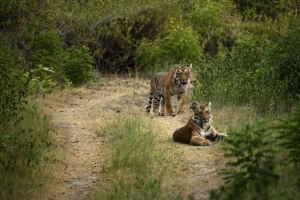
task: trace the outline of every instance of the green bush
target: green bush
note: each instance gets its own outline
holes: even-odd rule
[[[0,195],[0,199],[32,199],[38,192],[42,192],[43,188],[47,185],[47,180],[51,175],[48,170],[50,153],[52,150],[54,142],[49,132],[50,130],[50,123],[48,118],[44,116],[37,106],[29,104],[21,111],[20,110],[18,117],[13,119],[3,127],[0,128],[0,177],[1,181],[0,188],[1,192]]]
[[[262,123],[261,122],[253,125],[247,125],[245,129],[240,132],[231,134],[229,138],[225,140],[226,145],[224,147],[225,152],[224,157],[230,158],[222,172],[224,176],[225,183],[218,192],[214,191],[210,194],[210,199],[270,199],[270,192],[272,188],[279,180],[279,175],[276,170],[276,138],[271,131],[267,129],[268,125],[266,122]]]
[[[68,54],[68,56],[65,63],[63,67],[64,74],[65,74],[67,79],[68,79],[76,86],[81,85],[88,82],[89,81],[95,79],[96,77],[93,73],[93,59],[90,52],[89,53],[89,48],[88,48],[84,46],[80,48],[78,47],[72,47],[67,50]]]
[[[198,74],[198,79],[194,82],[195,88],[194,97],[197,99],[202,99],[206,101],[210,100],[218,103],[222,105],[232,103],[239,105],[251,104],[255,106],[259,114],[263,115],[269,112],[287,111],[289,108],[290,95],[282,92],[288,89],[287,86],[286,81],[279,78],[276,68],[267,61],[270,57],[268,53],[273,46],[273,42],[265,38],[257,39],[250,37],[243,40],[240,40],[234,50],[225,54],[224,56],[210,57],[203,57],[203,59],[199,61]]]
[[[225,167],[221,172],[224,178],[225,182],[218,190],[211,191],[210,199],[237,199],[241,200],[246,199],[294,199],[298,197],[300,192],[299,188],[300,184],[299,165],[300,159],[299,155],[300,147],[299,143],[300,139],[299,121],[300,121],[300,100],[291,112],[284,115],[277,116],[275,120],[271,119],[258,122],[252,125],[247,125],[245,129],[239,132],[233,132],[225,141],[223,148],[225,152],[224,156],[229,158]]]
[[[30,71],[31,80],[30,89],[31,92],[38,91],[47,92],[52,91],[56,86],[61,85],[61,86],[65,85],[65,79],[62,67],[66,59],[67,55],[65,51],[66,45],[62,39],[57,31],[53,30],[49,31],[43,31],[38,34],[34,41],[33,46],[33,50],[31,54],[33,66]]]
[[[44,93],[50,92],[54,90],[57,86],[58,85],[57,82],[52,79],[52,75],[54,72],[54,71],[48,68],[43,66],[41,65],[42,64],[38,65],[36,69],[32,69],[31,72],[35,74],[35,77],[30,80],[28,90],[30,94],[37,94],[41,92]]]
[[[238,37],[238,33],[242,30],[239,24],[239,16],[235,12],[235,6],[232,1],[228,0],[218,1],[189,0],[184,2],[185,9],[184,17],[193,28],[199,35],[199,41],[204,50],[204,53],[208,55],[213,56],[217,55],[220,50],[219,48],[223,45],[226,48],[230,49],[234,46],[234,42]]]
[[[178,21],[175,19],[171,19],[165,31],[161,34],[161,38],[159,38],[153,41],[146,39],[142,40],[135,53],[135,59],[137,62],[138,69],[151,69],[154,71],[157,67],[162,66],[167,66],[173,63],[195,63],[201,55],[203,51],[199,43],[199,39],[192,27],[187,26],[183,26],[182,21]]]
[[[300,43],[299,34],[300,36],[300,21],[296,19],[291,23],[288,31],[286,35],[279,38],[278,39],[269,50],[268,54],[266,59],[269,64],[269,66],[273,68],[276,72],[278,79],[285,83],[285,88],[281,92],[285,93],[286,96],[296,100],[298,94],[300,94],[300,60],[299,62],[300,53],[299,49]]]
[[[296,169],[298,170],[300,161],[300,153],[299,155],[300,149],[300,102],[298,99],[298,102],[294,108],[293,107],[292,113],[289,113],[287,117],[282,119],[280,119],[279,124],[274,128],[280,133],[278,137],[281,141],[280,144],[286,152],[287,150],[287,155],[288,163],[293,163]],[[299,188],[300,186],[300,176],[296,177],[298,179],[295,183]]]
[[[93,74],[93,64],[94,62],[88,47],[83,46],[81,47],[74,46],[67,48],[66,44],[58,33],[57,31],[45,31],[38,34],[34,42],[32,56],[33,62],[35,67],[30,70],[31,79],[30,84],[30,91],[32,92],[36,91],[49,92],[56,88],[58,85],[62,88],[69,87],[71,82],[76,86],[86,83],[96,77]]]
[[[266,16],[267,17],[270,17],[275,20],[279,18],[283,13],[286,14],[290,14],[296,7],[299,2],[298,0],[278,1],[273,0],[256,2],[249,0],[234,0],[239,10],[244,18],[249,18],[257,20],[264,20]]]
[[[0,69],[1,67],[0,74],[0,122],[1,120],[0,131],[3,125],[4,128],[7,121],[8,123],[11,119],[16,117],[23,108],[25,102],[23,98],[27,96],[27,87],[28,79],[22,74],[24,73],[20,68],[17,63],[13,58],[12,53],[9,49],[9,45],[4,42],[5,40],[0,41]],[[2,36],[0,33],[0,37]]]

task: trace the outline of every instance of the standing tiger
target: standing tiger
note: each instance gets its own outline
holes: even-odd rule
[[[211,141],[216,141],[224,139],[228,135],[225,133],[220,133],[214,129],[212,125],[211,124],[212,117],[211,112],[211,102],[204,106],[198,106],[197,103],[193,102],[191,107],[194,111],[194,113],[185,126],[178,129],[173,133],[173,140],[176,142],[184,143],[193,145],[202,146],[208,146],[212,144]]]
[[[183,108],[185,97],[185,89],[190,78],[191,73],[192,63],[185,66],[178,66],[177,64],[168,71],[170,72],[162,72],[158,73],[151,79],[150,84],[151,88],[149,98],[149,102],[146,108],[146,112],[149,113],[151,108],[152,102],[153,101],[153,111],[155,115],[161,116],[168,115],[173,116],[177,115],[173,111],[171,103],[171,96],[177,95],[178,104],[177,107],[177,113],[185,112]],[[154,96],[154,101],[153,98]]]

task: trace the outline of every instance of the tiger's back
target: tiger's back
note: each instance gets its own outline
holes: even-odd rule
[[[187,125],[180,128],[175,131],[174,130],[173,136],[173,140],[176,142],[188,144],[190,144],[191,138],[192,138],[192,134],[190,133],[192,133],[189,128],[189,125],[188,124],[191,124],[190,119],[188,123]]]

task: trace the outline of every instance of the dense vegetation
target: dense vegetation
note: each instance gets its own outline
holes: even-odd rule
[[[266,120],[259,121],[250,125],[246,125],[244,129],[240,131],[232,133],[230,138],[224,142],[226,142],[223,149],[225,150],[225,157],[230,158],[222,172],[224,176],[225,183],[217,190],[211,192],[210,199],[220,199],[224,200],[235,199],[295,199],[299,194],[300,181],[299,170],[299,154],[300,148],[299,144],[300,130],[300,102],[293,108],[293,112],[283,116]]]
[[[46,127],[38,138],[30,137],[37,128],[31,127],[22,128],[22,120],[29,124],[37,124],[29,121],[37,119],[25,113],[32,112],[31,104],[27,105],[25,99],[28,94],[44,94],[53,90],[80,85],[97,78],[97,74],[114,73],[143,73],[164,70],[175,63],[192,63],[199,76],[194,82],[195,90],[193,98],[202,101],[210,100],[219,105],[253,105],[260,116],[290,112],[297,101],[300,90],[299,76],[300,72],[300,39],[299,0],[276,1],[224,0],[209,1],[203,0],[172,1],[168,0],[148,0],[144,1],[132,0],[103,0],[73,1],[3,0],[0,3],[0,111],[0,166],[1,174],[20,172],[20,165],[34,169],[43,156],[37,152],[35,148],[49,148],[49,140]],[[265,147],[271,156],[253,157],[253,162],[264,162],[271,159],[267,166],[263,165],[258,174],[253,174],[249,177],[250,183],[238,182],[243,175],[237,172],[231,172],[232,184],[242,185],[254,194],[262,191],[256,190],[257,177],[269,169],[269,175],[259,183],[264,187],[268,187],[280,179],[275,169],[269,166],[273,162],[274,152],[268,151],[267,144],[262,141],[255,148]],[[288,141],[281,146],[283,152],[290,152],[292,162],[298,162],[298,158],[291,147],[299,151],[299,144],[289,136],[300,132],[293,126],[299,123],[293,115],[291,124],[282,123],[281,128],[286,127]],[[255,134],[265,135],[263,130],[257,130],[249,126],[230,144],[234,146],[241,140],[256,143],[257,139]],[[14,160],[21,152],[26,153],[27,162]],[[21,147],[30,149],[18,152],[13,149]],[[259,194],[262,199],[269,197],[269,193]],[[24,144],[27,136],[35,141]],[[47,123],[47,119],[41,117],[41,123]],[[34,108],[34,115],[40,115],[39,111]],[[275,132],[284,132],[279,128]],[[239,155],[232,152],[231,156]],[[299,108],[294,113],[299,114]],[[230,163],[234,166],[241,164]],[[252,165],[245,164],[251,169]]]

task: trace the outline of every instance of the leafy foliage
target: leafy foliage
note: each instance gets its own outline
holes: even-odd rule
[[[245,18],[254,18],[259,20],[261,16],[271,17],[274,19],[278,19],[281,13],[285,13],[290,11],[291,8],[296,8],[296,7],[299,2],[298,0],[277,1],[273,0],[267,1],[259,1],[259,2],[248,0],[234,0],[238,7],[238,9],[242,14]]]
[[[223,171],[225,182],[227,184],[220,189],[219,193],[215,192],[211,192],[211,199],[269,199],[270,187],[277,183],[279,176],[275,170],[276,162],[276,156],[275,139],[266,128],[266,123],[258,123],[254,125],[247,125],[245,129],[241,132],[231,134],[231,136],[224,141],[228,144],[223,149],[227,152],[223,155],[226,157],[233,158],[227,162],[227,167]]]
[[[84,46],[80,47],[75,47],[75,46],[67,48],[66,43],[62,39],[59,34],[55,31],[47,31],[45,32],[41,32],[36,38],[34,43],[32,56],[33,62],[36,67],[30,71],[32,77],[30,87],[30,91],[34,91],[35,87],[37,92],[41,90],[44,92],[48,92],[60,85],[62,88],[69,87],[70,81],[77,86],[86,83],[94,78],[93,73],[93,59],[90,53],[88,48]]]
[[[81,85],[88,82],[89,81],[96,78],[93,74],[93,59],[87,47],[84,46],[80,48],[76,47],[72,47],[67,50],[69,54],[65,64],[64,63],[63,70],[67,79],[68,79],[75,85]]]
[[[294,20],[290,25],[289,30],[286,36],[282,36],[277,40],[269,51],[268,60],[270,67],[274,67],[278,76],[278,79],[286,81],[286,87],[283,92],[290,96],[294,99],[296,99],[298,94],[300,94],[300,50],[299,45],[300,47],[300,41],[299,37],[300,33],[300,24],[299,20]]]
[[[57,31],[53,30],[49,31],[44,31],[39,33],[36,37],[34,41],[33,47],[32,58],[35,64],[40,64],[50,69],[54,70],[58,70],[59,68],[60,63],[64,60],[65,54],[64,50],[66,46],[65,42],[62,39],[59,35]]]
[[[174,19],[172,19],[166,31],[162,33],[162,38],[159,38],[152,42],[151,40],[144,39],[139,46],[136,51],[136,56],[137,64],[139,69],[145,69],[150,68],[151,64],[153,70],[155,66],[160,66],[160,64],[183,63],[195,63],[203,51],[199,43],[199,39],[197,35],[191,27],[183,27],[179,20],[179,23]]]
[[[18,113],[20,118],[14,118],[4,127],[1,126],[0,133],[0,176],[2,183],[0,186],[1,191],[0,196],[1,199],[31,199],[38,191],[42,189],[41,183],[44,183],[51,174],[47,171],[48,167],[46,167],[49,161],[48,157],[53,147],[54,141],[49,133],[50,129],[50,123],[48,118],[41,113],[37,106],[30,104],[28,104],[23,110]]]
[[[299,154],[300,147],[299,142],[300,101],[299,100],[291,113],[284,115],[278,116],[276,120],[272,119],[257,122],[252,125],[247,125],[245,129],[240,132],[234,132],[224,142],[226,143],[223,148],[225,152],[224,156],[230,158],[227,163],[227,167],[222,170],[225,182],[219,189],[211,192],[210,199],[294,199],[299,195],[300,177],[298,172],[300,159]]]
[[[291,105],[295,100],[295,96],[298,92],[299,81],[298,68],[298,49],[297,48],[299,41],[294,33],[296,28],[290,28],[291,35],[284,41],[289,41],[290,45],[282,44],[282,40],[276,41],[270,40],[265,37],[255,39],[252,37],[246,37],[242,40],[237,41],[237,46],[231,52],[227,51],[225,55],[221,55],[212,58],[208,57],[204,57],[199,63],[199,78],[195,81],[196,91],[194,94],[195,98],[200,99],[213,100],[223,104],[230,102],[234,102],[237,104],[251,104],[257,107],[258,113],[264,114],[268,111],[286,111],[290,109]],[[283,52],[292,52],[287,54]],[[277,54],[279,50],[281,54]],[[283,61],[285,55],[285,61]]]
[[[54,72],[54,71],[48,68],[41,65],[37,65],[39,66],[35,69],[32,69],[31,72],[35,74],[35,77],[30,80],[29,87],[29,93],[31,94],[36,93],[36,94],[40,92],[45,93],[53,91],[56,88],[57,84],[52,78],[51,76]]]
[[[285,149],[288,151],[288,161],[294,163],[296,167],[297,166],[299,165],[300,161],[300,153],[299,155],[300,149],[300,101],[298,101],[297,105],[294,107],[293,112],[288,115],[287,119],[281,119],[279,124],[276,126],[276,130],[279,130],[280,135],[277,137],[283,141],[279,144]],[[300,185],[300,177],[299,177],[296,183],[299,187]]]
[[[194,0],[190,0],[188,4],[184,3],[187,7],[186,9],[191,11],[186,13],[186,17],[193,28],[200,35],[199,39],[200,43],[204,50],[204,53],[208,55],[213,56],[217,55],[220,50],[219,47],[222,45],[230,50],[233,46],[239,32],[241,32],[241,27],[238,26],[239,21],[239,17],[235,13],[235,5],[230,1],[210,1]],[[230,21],[230,23],[227,22]]]
[[[23,71],[18,68],[18,64],[13,60],[13,56],[11,56],[11,52],[7,49],[7,44],[0,40],[0,68],[1,66],[0,75],[0,122],[1,120],[0,130],[5,127],[5,124],[18,115],[19,111],[23,110],[24,102],[25,104],[24,98],[27,94],[27,90],[26,85],[28,81],[24,75],[23,77]]]

